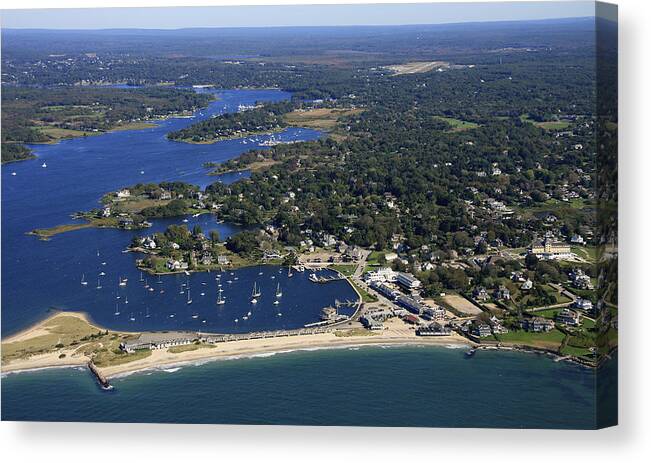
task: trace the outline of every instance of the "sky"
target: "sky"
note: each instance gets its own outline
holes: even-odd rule
[[[595,3],[586,1],[566,1],[562,2],[509,2],[408,4],[328,5],[244,6],[198,7],[58,9],[2,10],[2,28],[89,29],[135,28],[152,29],[171,29],[201,27],[323,26],[342,25],[390,25],[431,24],[515,20],[528,20],[594,16]]]

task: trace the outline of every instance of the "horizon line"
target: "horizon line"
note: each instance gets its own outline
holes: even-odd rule
[[[0,24],[0,31],[49,31],[72,32],[111,31],[173,31],[196,30],[239,29],[314,29],[337,28],[358,28],[383,27],[381,28],[402,27],[444,26],[483,24],[524,23],[536,23],[560,21],[602,19],[610,21],[606,18],[601,18],[595,14],[590,16],[578,16],[520,19],[509,19],[456,21],[436,23],[414,23],[392,24],[342,24],[320,25],[257,25],[211,26],[167,27],[116,27],[94,28],[58,28],[36,27],[5,27]],[[107,7],[108,8],[86,8],[90,9],[115,9]]]

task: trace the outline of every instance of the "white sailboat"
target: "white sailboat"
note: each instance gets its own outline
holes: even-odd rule
[[[222,296],[222,293],[223,291],[220,287],[218,294],[217,303],[218,305],[222,305],[225,304],[225,300]]]
[[[125,295],[125,299],[124,303],[127,304],[129,303],[128,298],[129,297]]]
[[[85,274],[82,274],[81,285],[85,286],[87,285],[87,281],[85,279]]]
[[[282,297],[283,294],[281,289],[280,287],[280,283],[278,283],[276,293],[276,297],[278,298]]]
[[[116,303],[116,307],[114,315],[116,316],[120,315],[119,306],[117,301]]]
[[[120,276],[119,278],[119,286],[123,286],[122,287],[127,285],[127,279],[122,279]]]
[[[254,283],[253,290],[253,294],[251,294],[255,297],[259,297],[261,295],[261,291],[259,287],[257,287],[257,283],[255,281]]]
[[[190,290],[188,287],[187,296],[187,305],[192,304],[192,300],[190,294]]]
[[[288,275],[287,275],[290,279],[293,275],[292,270],[292,268],[290,265],[288,269]]]
[[[96,289],[98,289],[98,290],[102,288],[100,278],[98,278],[97,286]]]

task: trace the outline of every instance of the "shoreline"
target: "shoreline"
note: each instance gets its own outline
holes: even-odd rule
[[[335,331],[292,337],[283,337],[248,339],[224,342],[208,345],[198,345],[196,349],[176,353],[170,352],[169,348],[151,350],[151,354],[145,357],[97,368],[109,379],[120,375],[150,369],[154,369],[176,364],[190,363],[198,361],[211,361],[280,353],[290,351],[389,345],[412,345],[435,346],[457,345],[461,347],[466,346],[475,346],[472,342],[456,334],[439,337],[418,337],[412,329],[396,321],[381,333],[356,336],[336,336]],[[12,359],[1,365],[0,374],[26,372],[43,369],[73,367],[85,367],[95,354],[91,353],[76,352],[82,345],[76,344],[74,346],[62,347],[51,346],[48,350],[20,358]],[[3,348],[12,343],[31,341],[48,334],[53,320],[59,318],[72,317],[83,321],[93,330],[102,331],[106,329],[93,324],[87,314],[80,312],[64,312],[58,311],[39,322],[2,340]],[[106,330],[111,335],[121,335],[138,334]],[[60,357],[65,352],[66,357]]]

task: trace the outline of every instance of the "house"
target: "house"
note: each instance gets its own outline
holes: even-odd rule
[[[212,256],[209,252],[204,252],[201,257],[200,262],[202,265],[211,265],[213,261],[213,257]]]
[[[527,290],[531,290],[533,286],[533,282],[529,279],[528,278],[525,282],[524,281],[520,287],[520,289],[525,291]]]
[[[501,300],[510,300],[510,290],[501,284],[497,289],[496,289],[494,294],[496,299]]]
[[[217,264],[220,265],[226,265],[230,264],[230,261],[227,256],[221,255],[220,254],[217,258]]]
[[[423,284],[417,278],[410,274],[401,272],[397,276],[396,281],[399,285],[403,286],[405,289],[412,290],[420,288]]]
[[[402,317],[402,319],[403,321],[409,324],[418,325],[420,322],[419,318],[412,314],[407,314]]]
[[[584,239],[581,235],[577,234],[574,234],[571,238],[570,240],[571,244],[580,245],[584,245],[586,244]]]
[[[128,189],[123,189],[117,192],[117,198],[121,199],[130,197],[131,195],[130,190]]]
[[[489,299],[489,296],[486,290],[486,288],[482,287],[477,287],[473,289],[473,298],[479,301],[485,301]]]
[[[422,315],[424,319],[431,320],[444,320],[446,316],[446,312],[445,309],[439,306],[434,307],[426,307],[423,311]]]
[[[370,287],[390,300],[395,300],[399,296],[399,292],[390,286],[384,283],[376,282],[371,282]]]
[[[392,269],[387,267],[377,269],[376,271],[368,271],[364,276],[364,280],[368,282],[395,282],[397,278],[397,274]]]
[[[103,208],[101,216],[106,218],[111,216],[111,208],[108,206],[107,206]]]
[[[398,258],[398,256],[396,253],[390,252],[391,253],[386,253],[384,256],[386,262],[390,262]]]
[[[148,236],[144,238],[143,238],[141,242],[142,243],[142,247],[148,249],[156,249],[157,245],[154,239]]]
[[[573,286],[579,289],[585,289],[590,290],[594,289],[591,278],[580,269],[574,269],[569,275]]]
[[[122,217],[118,218],[118,226],[121,228],[125,229],[129,229],[133,227],[134,223],[133,219],[130,217]]]
[[[162,190],[161,193],[160,199],[163,200],[170,200],[172,199],[172,195],[170,191],[164,190]]]
[[[409,311],[417,315],[422,314],[427,307],[414,299],[405,295],[401,294],[397,296],[396,301],[398,304],[405,308]]]
[[[384,326],[382,322],[369,314],[367,314],[360,317],[360,321],[364,326],[366,328],[373,331],[379,330],[383,330]]]
[[[491,336],[492,332],[491,328],[488,324],[482,323],[475,323],[472,328],[471,330],[471,334],[477,337],[484,337]]]
[[[139,350],[149,349],[151,350],[191,344],[199,339],[199,334],[191,332],[147,332],[141,334],[135,339],[122,342],[119,347],[125,352],[129,353],[133,353]]]
[[[451,335],[451,329],[449,326],[445,325],[435,322],[428,325],[419,327],[416,331],[416,335],[421,336],[447,336]]]
[[[543,241],[537,241],[531,244],[529,249],[529,253],[532,254],[541,259],[565,259],[572,258],[571,248],[568,244],[556,241],[548,237]]]
[[[560,311],[559,311],[555,318],[557,322],[570,326],[580,326],[580,314],[572,309],[564,308]]]
[[[554,321],[541,317],[533,317],[531,318],[527,318],[520,320],[520,327],[526,331],[535,332],[547,332],[552,330],[555,326]]]
[[[493,334],[504,334],[508,333],[508,329],[503,326],[501,321],[497,317],[493,315],[489,320],[489,324],[491,328]]]
[[[593,309],[593,305],[591,301],[589,299],[577,298],[573,305],[576,309],[583,310],[587,312],[591,312]]]

